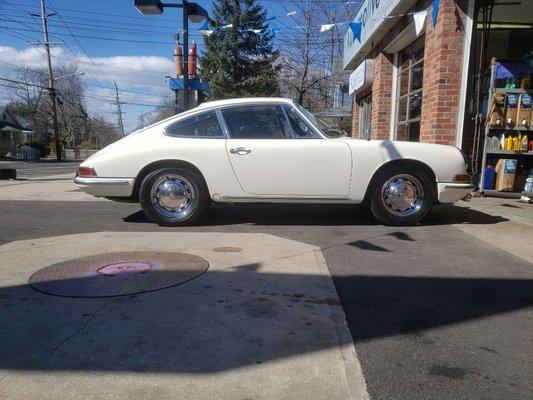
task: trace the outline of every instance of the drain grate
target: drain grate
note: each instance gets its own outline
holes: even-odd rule
[[[208,269],[209,265],[208,261],[200,257],[184,253],[158,252],[123,252],[98,255],[74,259],[52,265],[39,270],[30,277],[29,284],[34,289],[47,294],[60,296],[75,297],[108,297],[142,293],[171,287],[198,277]]]

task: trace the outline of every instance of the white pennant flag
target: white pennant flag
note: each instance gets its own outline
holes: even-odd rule
[[[322,25],[321,25],[320,29],[320,33],[321,33],[331,30],[335,24],[324,24]]]
[[[413,14],[413,15],[415,26],[416,35],[418,36],[421,32],[423,28],[427,13],[427,10],[425,10],[418,12]]]
[[[230,23],[230,24],[225,25],[220,28],[224,29],[229,28],[233,28],[234,26],[234,25]]]

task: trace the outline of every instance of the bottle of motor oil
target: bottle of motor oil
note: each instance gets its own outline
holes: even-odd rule
[[[531,169],[528,175],[525,180],[524,189],[525,192],[533,192],[533,169]]]
[[[520,151],[527,151],[528,149],[528,138],[526,134],[524,134],[521,139],[520,144]]]

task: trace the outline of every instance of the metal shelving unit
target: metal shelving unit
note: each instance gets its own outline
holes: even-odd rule
[[[506,192],[494,190],[484,190],[485,176],[485,171],[487,164],[487,155],[498,156],[498,155],[514,157],[533,157],[533,151],[521,152],[520,151],[496,149],[487,149],[487,139],[491,133],[497,132],[501,133],[511,131],[524,134],[528,134],[528,141],[533,139],[533,126],[513,125],[514,126],[502,125],[492,125],[487,123],[485,127],[481,173],[479,184],[479,192],[487,196],[514,197],[520,197],[521,192]],[[525,89],[519,89],[495,88],[495,63],[491,67],[491,74],[489,90],[489,99],[492,101],[495,92],[509,94],[529,94],[533,96],[533,90]],[[487,120],[491,117],[487,114]]]

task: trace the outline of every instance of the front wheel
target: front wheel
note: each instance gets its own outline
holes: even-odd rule
[[[208,202],[208,191],[202,178],[197,172],[186,168],[177,167],[175,168],[164,168],[156,170],[145,177],[141,184],[139,197],[142,208],[146,215],[153,221],[163,225],[186,225],[191,224],[199,219],[206,209]]]
[[[411,168],[395,167],[381,172],[372,188],[373,192],[370,201],[370,209],[375,218],[386,225],[393,226],[405,226],[414,225],[424,218],[430,209],[434,199],[434,193],[432,180],[424,172]]]

